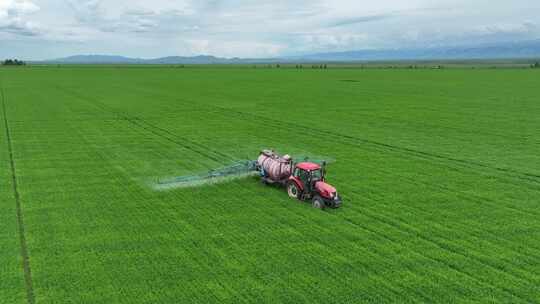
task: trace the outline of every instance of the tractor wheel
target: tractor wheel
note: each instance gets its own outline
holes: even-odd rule
[[[325,204],[323,200],[320,196],[314,196],[313,200],[312,201],[312,205],[314,208],[321,209],[321,210],[325,208]]]
[[[289,196],[290,197],[296,199],[300,199],[300,192],[295,182],[289,182],[287,186],[287,192]]]

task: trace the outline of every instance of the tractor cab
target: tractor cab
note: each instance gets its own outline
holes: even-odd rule
[[[301,181],[303,185],[310,187],[317,181],[324,181],[324,172],[320,165],[315,163],[307,162],[303,162],[297,164],[294,169],[293,173],[293,177],[296,177],[300,181]]]

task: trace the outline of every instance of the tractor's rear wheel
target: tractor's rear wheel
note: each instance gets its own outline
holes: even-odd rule
[[[320,196],[314,196],[312,200],[312,206],[317,209],[321,209],[321,210],[325,208],[325,204],[323,200]]]
[[[289,196],[290,197],[296,199],[300,199],[300,192],[296,183],[291,181],[291,182],[288,183],[287,188],[287,192]]]

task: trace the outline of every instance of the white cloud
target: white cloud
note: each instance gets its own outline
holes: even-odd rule
[[[38,6],[32,2],[23,0],[2,0],[0,3],[0,17],[12,16],[16,16],[35,12],[39,10]]]
[[[196,39],[192,40],[187,40],[187,45],[185,45],[185,50],[189,55],[208,54],[213,54],[218,53],[222,56],[231,57],[235,57],[239,54],[245,53],[247,49],[257,54],[257,57],[265,57],[265,58],[278,56],[285,46],[275,43],[262,43],[249,41],[245,42],[233,41],[221,41],[201,40]]]
[[[73,10],[75,17],[81,22],[88,22],[92,23],[98,21],[102,18],[102,14],[103,12],[100,8],[101,0],[68,0],[69,4]]]
[[[522,0],[381,0],[377,1],[361,0],[285,0],[263,1],[241,0],[66,0],[0,0],[0,31],[24,40],[28,46],[34,40],[36,58],[43,56],[38,49],[46,45],[60,56],[78,53],[111,53],[144,57],[156,57],[164,55],[192,55],[201,53],[221,56],[262,57],[303,53],[363,49],[449,45],[514,40],[538,39],[540,35],[540,17],[536,15],[540,8],[540,1]],[[4,53],[10,51],[4,45]]]
[[[33,36],[38,34],[38,25],[27,19],[27,16],[38,11],[39,7],[31,1],[21,0],[20,1],[14,0],[0,0],[0,33],[4,32],[14,35]]]

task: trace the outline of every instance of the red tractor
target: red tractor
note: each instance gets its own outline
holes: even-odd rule
[[[257,170],[260,172],[263,183],[268,184],[278,184],[286,186],[288,195],[293,198],[303,201],[311,200],[313,208],[323,209],[327,207],[334,208],[340,208],[342,201],[335,188],[326,182],[325,176],[326,170],[325,171],[326,162],[322,161],[322,165],[312,162],[301,162],[294,164],[292,158],[287,155],[282,157],[270,150],[263,150],[257,161]]]

